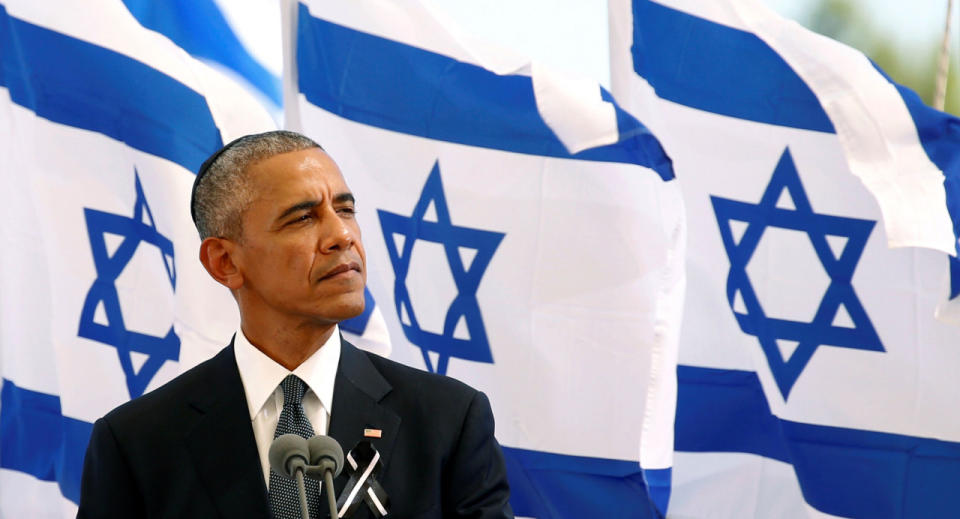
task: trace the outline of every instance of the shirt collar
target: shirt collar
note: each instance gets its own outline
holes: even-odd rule
[[[235,334],[234,343],[235,356],[245,393],[251,420],[255,418],[284,378],[292,373],[298,376],[317,396],[326,411],[331,414],[334,383],[339,362],[341,344],[338,326],[335,326],[330,338],[318,350],[291,372],[251,344],[239,328]]]

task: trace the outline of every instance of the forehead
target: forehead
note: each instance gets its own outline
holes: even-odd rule
[[[249,168],[247,176],[252,188],[254,201],[263,199],[272,200],[310,196],[320,197],[324,194],[330,195],[349,191],[343,176],[335,162],[319,147],[279,154],[255,163]]]

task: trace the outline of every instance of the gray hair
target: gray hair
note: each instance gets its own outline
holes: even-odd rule
[[[254,164],[279,154],[322,147],[310,138],[295,132],[280,130],[244,136],[229,143],[205,161],[198,173],[194,183],[191,204],[191,213],[201,239],[213,236],[234,239],[242,237],[242,214],[252,201],[254,196],[246,172]]]

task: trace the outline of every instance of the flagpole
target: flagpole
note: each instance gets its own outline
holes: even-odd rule
[[[936,89],[933,104],[935,108],[942,111],[945,105],[946,88],[949,69],[949,46],[950,38],[953,0],[947,0],[947,12],[944,32],[939,55],[939,60],[936,81]]]

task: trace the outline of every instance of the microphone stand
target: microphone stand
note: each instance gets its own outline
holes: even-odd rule
[[[336,500],[334,494],[334,489],[332,472],[329,468],[325,469],[323,474],[324,478],[324,486],[325,486],[330,514],[331,519],[338,518],[338,513],[336,505]]]
[[[296,481],[298,486],[301,511],[301,518],[309,519],[310,515],[308,503],[307,501],[304,477],[304,471],[302,467],[298,467],[296,470]]]
[[[316,465],[310,465],[306,467],[307,475],[315,479],[322,473],[324,488],[326,492],[329,510],[331,519],[339,518],[336,502],[335,491],[333,483],[333,462],[325,459]]]

